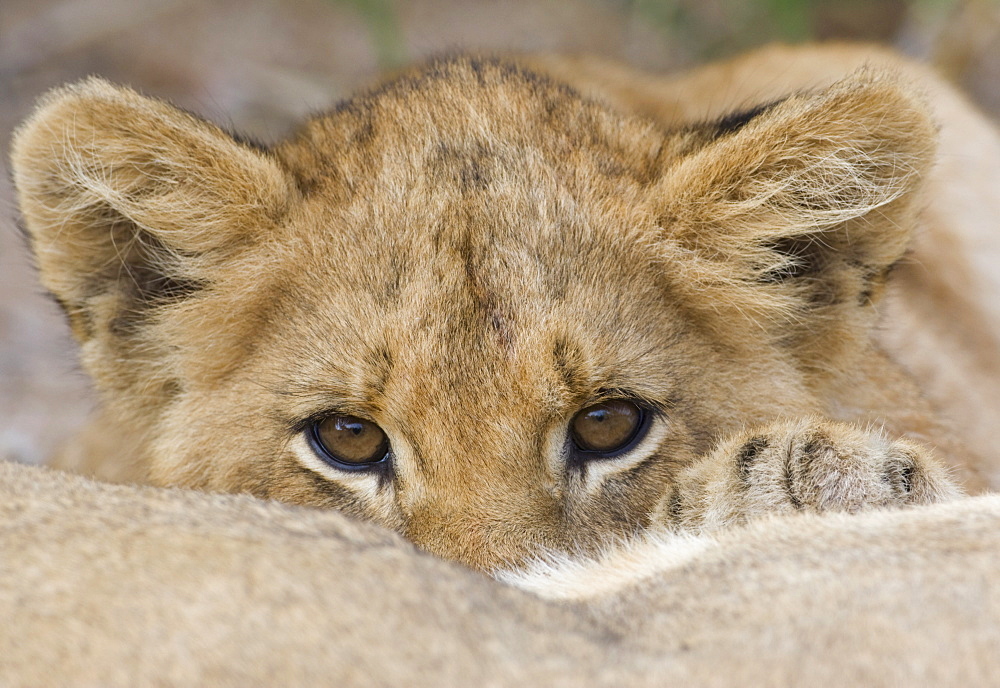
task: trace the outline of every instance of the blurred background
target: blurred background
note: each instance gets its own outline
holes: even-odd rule
[[[23,239],[18,234],[6,149],[13,127],[29,113],[35,98],[53,86],[94,73],[136,87],[266,142],[282,137],[297,120],[346,96],[381,72],[434,53],[457,50],[595,53],[651,70],[676,70],[773,41],[860,40],[890,44],[936,65],[988,112],[1000,117],[1000,0],[560,0],[0,0],[0,243],[0,458],[37,464],[85,418],[92,402],[60,315],[38,286]]]

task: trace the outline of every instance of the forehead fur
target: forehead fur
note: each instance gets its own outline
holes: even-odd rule
[[[613,341],[630,308],[607,282],[628,284],[634,301],[662,300],[648,244],[656,222],[643,194],[667,154],[668,139],[648,123],[623,117],[578,96],[566,87],[508,64],[466,58],[436,63],[417,74],[404,76],[313,121],[277,151],[304,191],[302,203],[288,227],[309,250],[295,252],[283,277],[298,282],[297,298],[332,320],[329,330],[344,332],[370,326],[387,330],[434,331],[453,345],[509,358],[524,342],[523,328],[536,330],[549,320],[567,326],[566,309]],[[353,342],[381,341],[368,332]],[[649,320],[636,313],[633,322]]]
[[[318,186],[326,190],[336,186],[343,195],[383,190],[384,183],[401,184],[399,163],[411,162],[418,173],[426,156],[460,156],[461,183],[471,188],[488,181],[476,160],[481,157],[530,149],[569,171],[572,165],[582,165],[591,174],[648,181],[657,174],[666,141],[650,122],[624,116],[583,98],[567,86],[504,61],[461,57],[429,63],[341,104],[334,112],[315,118],[305,125],[298,135],[277,150],[307,193]]]

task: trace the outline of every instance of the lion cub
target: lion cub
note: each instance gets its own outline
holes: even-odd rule
[[[864,69],[829,87],[795,93],[710,121],[666,122],[630,113],[512,61],[460,57],[432,62],[345,102],[273,147],[253,145],[166,103],[94,78],[50,93],[14,137],[13,160],[20,205],[44,283],[63,307],[106,406],[66,464],[111,479],[237,492],[347,512],[397,530],[430,551],[484,570],[518,566],[542,550],[587,551],[656,523],[680,529],[717,529],[775,510],[847,510],[935,501],[957,491],[923,446],[894,436],[924,431],[905,422],[919,394],[872,342],[871,331],[889,273],[907,249],[936,135],[924,103],[892,75]]]

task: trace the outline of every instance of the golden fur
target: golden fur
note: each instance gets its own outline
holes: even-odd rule
[[[269,149],[246,143],[172,106],[95,79],[52,92],[16,134],[12,157],[19,200],[43,280],[64,308],[105,404],[99,419],[61,463],[108,479],[244,493],[304,505],[336,508],[396,530],[431,552],[486,570],[519,567],[541,551],[588,552],[652,526],[703,532],[778,510],[847,510],[938,501],[957,493],[927,447],[936,447],[974,490],[995,481],[996,460],[942,422],[933,404],[948,395],[905,372],[906,346],[891,350],[874,333],[890,273],[904,262],[934,184],[936,81],[887,55],[833,48],[798,52],[794,69],[810,78],[759,72],[719,98],[719,76],[771,60],[766,54],[667,82],[590,62],[452,58],[413,69],[305,124],[297,134]],[[578,410],[610,397],[640,400],[653,414],[649,432],[633,449],[613,459],[575,463],[566,460],[567,424]],[[312,419],[335,412],[371,419],[385,430],[393,445],[391,474],[341,471],[316,458],[301,432]]]

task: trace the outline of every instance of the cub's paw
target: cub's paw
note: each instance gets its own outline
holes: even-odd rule
[[[754,430],[742,432],[722,442],[715,450],[681,472],[674,492],[662,503],[656,515],[660,521],[676,527],[704,531],[738,524],[764,514],[799,511],[831,511],[854,512],[873,508],[932,503],[957,496],[961,493],[927,448],[907,440],[890,440],[879,430],[864,430],[850,424],[812,419],[775,422]]]

